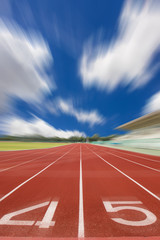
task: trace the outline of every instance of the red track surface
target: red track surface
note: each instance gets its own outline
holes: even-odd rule
[[[12,239],[20,237],[51,238],[55,239],[60,238],[87,238],[98,239],[102,238],[115,239],[142,239],[142,237],[149,237],[149,239],[160,239],[160,157],[136,153],[87,144],[73,144],[49,149],[21,151],[0,152],[0,239]]]

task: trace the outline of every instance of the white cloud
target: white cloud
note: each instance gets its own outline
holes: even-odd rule
[[[86,111],[81,109],[77,109],[73,106],[73,102],[71,100],[67,101],[62,99],[63,98],[59,98],[56,103],[56,107],[58,111],[58,108],[60,111],[68,115],[74,116],[77,120],[78,121],[82,123],[88,123],[91,127],[95,125],[96,124],[101,124],[105,122],[105,120],[103,116],[99,114],[97,110]]]
[[[0,111],[3,111],[9,107],[9,101],[11,101],[11,97],[19,98],[31,103],[41,101],[45,93],[50,91],[51,83],[46,73],[45,74],[45,69],[52,61],[52,57],[49,49],[47,44],[44,40],[40,34],[33,32],[27,33],[22,30],[19,26],[14,23],[9,22],[5,22],[0,19],[0,71],[1,75],[0,80]]]
[[[148,0],[150,1],[127,1],[125,4],[120,17],[119,24],[119,32],[117,38],[109,44],[104,45],[100,44],[96,49],[90,44],[87,45],[81,59],[79,69],[84,87],[96,86],[100,89],[105,89],[112,92],[118,85],[130,85],[134,89],[142,86],[150,80],[159,66],[160,65],[152,65],[152,61],[156,53],[160,48],[160,3],[157,1]],[[142,3],[146,3],[143,6]]]
[[[0,126],[0,130],[2,130],[5,134],[15,136],[34,136],[36,135],[46,137],[52,137],[69,138],[73,136],[77,136],[79,137],[83,136],[85,137],[86,136],[84,132],[80,132],[76,130],[72,131],[66,130],[57,129],[52,126],[46,122],[39,118],[34,116],[34,118],[29,121],[27,121],[21,118],[15,117],[8,118],[3,121],[3,123],[1,120]]]
[[[150,113],[155,111],[160,110],[160,91],[158,92],[148,99],[147,103],[146,104],[143,109],[143,114],[145,114]]]

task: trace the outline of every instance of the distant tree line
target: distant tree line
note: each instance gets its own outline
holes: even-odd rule
[[[112,135],[101,137],[97,134],[95,134],[91,137],[87,137],[86,139],[88,140],[85,140],[89,142],[100,141],[108,141],[112,139],[118,135],[112,134],[114,135]]]
[[[74,136],[67,139],[66,138],[62,138],[56,137],[48,138],[41,136],[2,136],[0,137],[0,141],[14,141],[31,142],[86,142],[103,141],[108,141],[112,139],[118,135],[112,135],[104,137],[101,137],[97,134],[95,134],[91,137],[80,137]]]

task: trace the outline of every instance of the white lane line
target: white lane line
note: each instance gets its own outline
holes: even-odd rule
[[[147,168],[151,170],[153,170],[157,172],[160,172],[160,170],[150,167],[146,165],[144,165],[142,164],[131,160],[117,155],[116,154],[104,151],[105,153],[110,154],[117,157],[129,162],[132,162],[133,163],[141,166]]]
[[[91,151],[102,160],[115,169],[123,175],[129,179],[144,190],[148,193],[155,198],[160,201],[160,198],[145,187],[129,176],[113,165],[104,159],[92,150],[90,148],[90,152]]]
[[[39,172],[35,174],[31,177],[25,181],[20,184],[8,193],[1,198],[0,201],[1,202],[17,190],[28,182],[30,181],[37,176],[43,172],[47,169],[54,164],[68,153],[74,148],[76,147],[74,147],[68,151],[60,157],[55,160],[55,161],[48,165],[40,171]]]
[[[82,174],[82,154],[81,145],[80,148],[80,173],[79,188],[79,217],[78,232],[78,238],[84,238],[84,216],[83,201],[83,189]]]
[[[59,148],[57,151],[51,152],[42,156],[29,160],[15,165],[7,168],[1,169],[0,168],[0,173],[11,169],[25,164],[31,162],[35,161],[36,160],[40,159],[49,155],[51,155],[57,152],[58,150],[59,152]]]

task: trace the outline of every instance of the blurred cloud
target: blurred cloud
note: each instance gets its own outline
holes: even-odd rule
[[[51,64],[53,60],[49,48],[47,44],[40,34],[33,32],[27,33],[22,30],[18,25],[13,22],[5,22],[0,18],[0,70],[1,74],[0,81],[0,111],[7,111],[11,100],[11,98],[19,98],[27,102],[32,103],[41,101],[45,93],[49,93],[51,88],[54,88],[54,83],[51,83],[49,78],[45,72],[45,69]]]
[[[147,100],[146,104],[143,109],[143,114],[145,114],[150,113],[155,111],[160,110],[160,91],[158,92],[151,97]]]
[[[88,87],[95,86],[100,89],[105,89],[111,92],[121,84],[126,85],[131,85],[132,90],[133,89],[140,87],[146,84],[153,76],[160,64],[153,64],[154,57],[160,48],[160,2],[151,0],[147,1],[135,1],[126,1],[123,8],[119,21],[119,30],[117,38],[109,44],[103,45],[99,43],[98,47],[92,46],[91,42],[86,45],[80,61],[79,70],[84,87]]]
[[[8,135],[15,136],[34,136],[36,135],[46,137],[52,137],[69,138],[73,136],[77,136],[79,137],[83,136],[85,137],[86,136],[84,132],[80,132],[75,130],[73,131],[66,130],[66,131],[59,129],[57,129],[52,126],[38,117],[34,116],[30,121],[28,121],[18,117],[12,117],[4,119],[0,124],[0,129]]]
[[[97,124],[101,124],[105,122],[105,118],[100,114],[99,114],[97,110],[86,111],[81,109],[77,109],[75,108],[72,100],[65,100],[61,98],[59,98],[51,105],[52,104],[48,104],[49,110],[51,113],[56,114],[60,111],[65,114],[72,116],[76,118],[78,122],[84,123],[88,123],[91,127]]]

